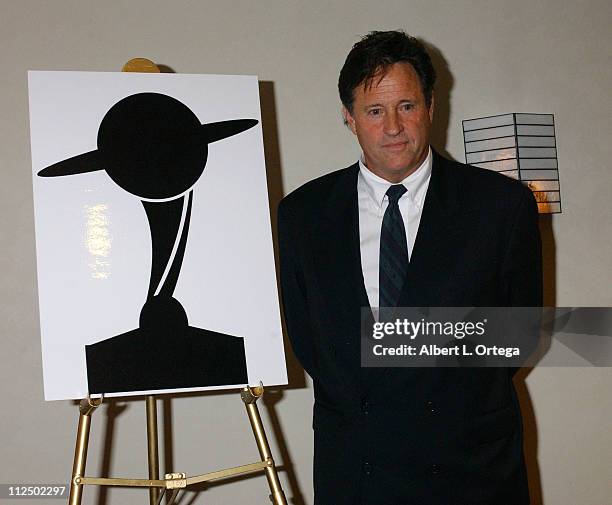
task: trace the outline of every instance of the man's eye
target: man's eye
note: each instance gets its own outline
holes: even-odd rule
[[[369,115],[372,116],[379,116],[381,113],[382,112],[381,109],[370,109],[368,112]]]
[[[413,109],[414,107],[414,105],[410,103],[406,103],[401,105],[401,110],[405,111],[409,111]]]

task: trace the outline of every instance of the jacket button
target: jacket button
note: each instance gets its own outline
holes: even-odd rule
[[[361,409],[363,413],[367,415],[369,413],[370,405],[367,399],[362,399],[361,404]]]
[[[437,475],[440,473],[440,469],[439,465],[435,464],[432,464],[430,469],[432,475]]]
[[[372,466],[369,462],[365,462],[364,464],[363,462],[362,468],[365,475],[370,475],[372,472]]]
[[[434,402],[430,401],[427,401],[426,404],[426,410],[428,414],[435,414],[436,412],[436,410]]]

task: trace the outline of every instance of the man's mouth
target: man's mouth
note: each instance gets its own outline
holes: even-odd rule
[[[384,144],[382,147],[386,149],[393,150],[400,150],[404,148],[407,144],[407,141],[404,141],[400,142],[396,142]]]

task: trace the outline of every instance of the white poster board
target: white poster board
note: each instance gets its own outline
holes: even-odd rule
[[[261,129],[257,77],[246,76],[71,72],[29,72],[30,121],[40,314],[45,400],[78,399],[97,392],[112,396],[228,388],[252,384],[279,385],[287,382],[280,320]]]

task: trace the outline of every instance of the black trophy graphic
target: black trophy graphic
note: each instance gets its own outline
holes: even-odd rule
[[[152,266],[147,298],[141,311],[138,328],[85,347],[89,393],[102,393],[152,390],[223,385],[242,385],[248,382],[243,338],[219,333],[189,325],[185,310],[173,294],[178,280],[186,246],[193,200],[193,188],[206,166],[209,144],[238,134],[256,125],[258,120],[241,119],[205,124],[201,124],[196,115],[183,103],[166,95],[154,93],[139,93],[122,99],[107,111],[99,127],[96,150],[81,154],[49,166],[37,174],[42,177],[66,176],[104,170],[117,185],[141,199],[149,223],[152,243]]]

